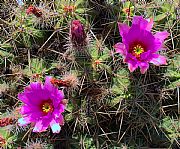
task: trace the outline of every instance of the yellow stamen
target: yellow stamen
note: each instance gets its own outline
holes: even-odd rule
[[[54,111],[53,110],[52,104],[51,106],[49,103],[44,103],[42,106],[42,111],[46,113]]]
[[[144,52],[144,48],[140,45],[139,44],[134,47],[133,48],[133,52],[136,57],[140,57],[140,55]]]

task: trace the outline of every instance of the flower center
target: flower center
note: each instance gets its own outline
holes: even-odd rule
[[[133,47],[132,53],[135,57],[139,58],[142,53],[144,52],[144,48],[139,44],[137,44],[137,45]]]
[[[52,104],[48,103],[50,102],[47,102],[43,103],[41,108],[44,113],[52,112],[53,111],[53,107]]]

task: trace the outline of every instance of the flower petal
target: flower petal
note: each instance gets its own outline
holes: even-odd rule
[[[53,119],[50,123],[51,128],[53,133],[59,133],[61,129],[60,125],[58,124],[60,123],[58,123]]]
[[[148,25],[148,21],[141,16],[135,16],[133,17],[132,26],[137,25],[138,25],[140,29],[146,30],[147,26],[150,27]]]
[[[165,38],[166,39],[169,35],[170,34],[166,31],[162,31],[164,32],[158,32],[153,36],[155,37],[154,44],[154,52],[157,52],[159,49],[160,51],[163,44]]]
[[[150,62],[157,66],[162,65],[166,65],[167,64],[166,59],[165,57],[158,54],[153,54],[152,59]]]
[[[52,77],[50,76],[46,76],[45,80],[44,87],[45,88],[51,92],[53,88],[54,89],[55,88],[51,82]]]
[[[150,31],[152,29],[153,25],[153,19],[151,18],[146,20],[148,21],[148,23],[146,29],[148,31]]]
[[[164,32],[158,32],[153,36],[158,39],[159,39],[159,40],[161,43],[165,41],[163,40],[166,39],[169,35],[170,34],[166,31],[162,31]]]
[[[130,29],[127,36],[126,37],[125,43],[123,40],[123,44],[125,44],[126,48],[127,48],[136,43],[142,43],[146,49],[146,51],[154,49],[154,45],[153,44],[155,39],[152,33],[146,30],[142,29],[140,29],[140,27],[136,25],[133,25]]]
[[[21,126],[25,126],[30,123],[31,123],[30,118],[31,117],[26,117],[18,119],[18,125]]]
[[[23,93],[19,93],[18,95],[18,99],[22,101],[23,103],[28,104],[29,102],[29,101],[24,92]]]
[[[147,70],[149,67],[149,63],[145,62],[140,62],[140,64],[139,65],[141,74],[144,74]]]
[[[133,64],[134,63],[128,63],[128,69],[131,71],[129,72],[133,72],[136,68],[137,69],[138,66]]]
[[[23,102],[28,105],[33,106],[38,105],[43,101],[41,100],[45,100],[49,99],[49,95],[47,91],[44,91],[42,87],[43,87],[41,83],[39,82],[33,82],[28,86],[26,87],[23,93],[18,94],[18,98]]]
[[[44,120],[40,120],[38,121],[37,121],[33,130],[33,132],[42,132],[46,130],[48,128],[49,122]]]
[[[118,22],[118,26],[121,37],[123,38],[127,35],[130,28],[127,24],[122,23]]]
[[[56,108],[53,112],[55,118],[58,118],[61,114],[63,112],[61,112],[57,109]]]
[[[41,82],[33,82],[28,86],[31,88],[27,88],[27,90],[31,91],[35,90],[33,91],[42,90],[43,85],[42,84]],[[26,91],[26,90],[25,89],[25,91]]]
[[[57,118],[62,114],[60,113],[64,112],[65,108],[65,105],[61,104],[60,103],[56,109],[54,109],[53,113],[56,119]]]
[[[50,99],[49,98],[50,93],[46,92],[43,90],[34,90],[31,92],[25,92],[21,95],[25,97],[23,98],[27,98],[27,101],[25,103],[30,106],[39,106],[42,102],[44,100]]]
[[[152,54],[151,50],[148,50],[148,51],[141,54],[140,57],[141,61],[147,61],[151,60],[151,52]]]
[[[124,56],[125,56],[127,51],[125,45],[122,43],[118,43],[114,45],[114,47],[117,53],[119,53]]]
[[[131,72],[132,72],[136,69],[138,68],[138,63],[137,62],[132,60],[128,60],[127,63],[128,63],[128,67],[130,71]]]
[[[40,111],[39,109],[40,108],[35,106],[31,105],[33,106],[25,105],[21,107],[21,114],[24,114],[22,115],[27,114],[34,113],[35,112],[36,113]]]
[[[61,90],[55,89],[51,91],[55,93],[51,94],[50,98],[53,102],[54,109],[55,108],[57,108],[62,100],[64,99],[64,94]]]
[[[50,95],[50,97],[49,97],[53,102],[54,107],[56,108],[61,101],[64,97],[64,93],[60,90],[58,90],[58,88],[54,86],[51,82],[52,77],[48,76],[47,76],[45,80],[44,89],[44,91],[49,93]]]

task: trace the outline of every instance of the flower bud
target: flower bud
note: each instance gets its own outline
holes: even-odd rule
[[[79,20],[74,20],[71,22],[70,31],[70,40],[73,46],[73,47],[78,48],[76,47],[81,47],[86,45],[86,36],[87,38],[85,31],[84,32],[84,28],[83,26]]]

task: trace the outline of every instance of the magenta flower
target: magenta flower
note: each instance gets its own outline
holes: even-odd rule
[[[86,41],[86,34],[84,30],[84,28],[80,21],[78,20],[74,20],[71,22],[70,33],[70,38],[73,45],[76,46],[76,47],[85,45]]]
[[[168,37],[169,33],[167,31],[159,32],[157,32],[154,36],[150,31],[153,25],[153,20],[150,19],[149,21],[140,16],[135,16],[133,17],[132,26],[130,27],[123,23],[118,23],[118,25],[121,37],[122,37],[122,42],[124,43],[118,43],[113,46],[116,50],[116,52],[120,53],[123,57],[124,58],[124,62],[128,63],[128,67],[130,71],[131,72],[132,72],[139,67],[142,74],[146,72],[149,67],[149,63],[152,63],[157,66],[166,64],[166,59],[165,57],[158,54],[156,53],[161,49],[163,45],[164,39]]]
[[[44,85],[40,82],[33,82],[27,87],[25,89],[23,93],[18,94],[18,98],[25,104],[21,107],[21,114],[24,116],[17,121],[20,126],[24,126],[30,123],[36,124],[35,125],[33,131],[34,132],[41,132],[45,131],[48,128],[49,124],[51,128],[53,133],[59,133],[61,128],[60,125],[63,125],[64,121],[62,114],[63,111],[64,113],[65,107],[65,106],[63,102],[64,95],[62,91],[58,90],[56,87],[51,84],[51,77],[46,77],[46,79]]]

